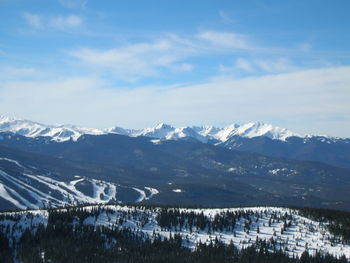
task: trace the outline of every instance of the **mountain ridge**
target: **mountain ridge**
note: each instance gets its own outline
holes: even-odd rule
[[[98,135],[112,133],[134,137],[142,136],[155,138],[163,140],[175,140],[187,138],[191,138],[199,141],[205,143],[209,141],[215,141],[218,143],[224,143],[234,136],[238,136],[246,138],[251,138],[263,136],[275,140],[286,141],[287,138],[294,137],[302,138],[306,140],[310,138],[319,137],[325,140],[341,140],[344,138],[321,135],[302,135],[287,129],[262,122],[251,122],[243,124],[233,124],[223,127],[216,127],[212,125],[175,127],[164,123],[160,123],[153,127],[140,129],[127,129],[117,126],[109,128],[103,129],[79,127],[80,126],[66,124],[62,125],[49,125],[19,118],[11,118],[0,115],[0,132],[11,132],[29,137],[37,137],[41,136],[50,137],[54,140],[60,142],[73,139],[75,142],[79,137],[85,134]]]
[[[332,207],[349,210],[350,200],[348,194],[350,182],[349,169],[330,166],[323,163],[268,157],[254,153],[233,150],[199,142],[167,140],[157,144],[153,143],[153,139],[145,137],[131,137],[114,134],[108,134],[99,136],[89,135],[84,135],[76,141],[56,142],[44,137],[33,138],[10,134],[4,134],[0,144],[6,148],[0,147],[0,157],[14,160],[26,167],[37,167],[43,173],[31,172],[39,176],[41,182],[38,187],[42,185],[42,180],[48,181],[47,177],[52,177],[46,171],[57,174],[57,179],[64,188],[76,179],[76,175],[104,181],[108,183],[115,183],[125,186],[119,192],[123,201],[128,200],[134,202],[140,192],[133,188],[148,190],[144,187],[156,189],[160,193],[152,197],[151,202],[160,204],[217,205],[257,205],[294,205]],[[20,180],[27,184],[26,177],[34,178],[24,171],[5,160],[0,163],[0,170],[6,173],[0,180],[9,189],[14,189],[13,180]],[[94,186],[96,181],[89,182],[85,180],[76,186],[86,188],[86,184]],[[45,182],[46,194],[51,188],[56,189],[55,183],[51,180],[49,185]],[[11,174],[15,179],[8,181]],[[126,194],[125,188],[130,189]]]

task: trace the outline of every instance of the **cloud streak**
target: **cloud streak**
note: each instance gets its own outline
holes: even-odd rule
[[[207,31],[205,31],[200,33],[195,37],[205,42],[213,47],[217,48],[221,48],[237,50],[249,50],[254,48],[252,44],[248,40],[247,36],[240,34],[229,32]]]
[[[35,28],[42,28],[43,26],[43,20],[42,16],[38,15],[39,14],[25,13],[23,16],[27,23],[31,26]]]
[[[191,48],[185,45],[179,43],[170,38],[164,38],[151,42],[142,42],[105,50],[101,50],[88,48],[82,48],[67,52],[81,67],[87,67],[96,71],[108,72],[114,76],[125,81],[135,81],[142,77],[156,76],[159,75],[161,70],[164,69],[178,71],[191,71],[194,66],[183,61],[192,54]]]
[[[37,30],[52,29],[56,29],[62,30],[78,28],[83,25],[83,20],[81,16],[73,14],[67,15],[49,16],[45,16],[37,14],[31,13],[24,13],[23,16],[28,25],[33,28]]]
[[[248,37],[240,34],[216,31],[203,31],[187,38],[183,38],[175,34],[166,34],[157,39],[142,41],[114,47],[109,49],[97,49],[84,47],[69,51],[68,55],[72,58],[75,63],[83,68],[87,68],[96,72],[102,72],[111,74],[115,78],[125,81],[134,82],[143,77],[156,77],[168,71],[179,72],[190,72],[195,66],[187,60],[196,57],[202,57],[211,56],[218,53],[231,55],[241,52],[249,52],[255,47],[248,39]]]
[[[78,27],[82,25],[83,21],[81,17],[77,15],[70,15],[66,16],[61,16],[53,17],[51,20],[51,26],[53,27],[62,29],[63,28],[74,28]]]

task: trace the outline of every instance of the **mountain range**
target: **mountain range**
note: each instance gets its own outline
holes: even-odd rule
[[[350,139],[316,135],[301,135],[285,128],[277,127],[260,122],[254,122],[240,125],[234,124],[221,128],[210,126],[191,126],[175,128],[167,124],[161,123],[152,128],[138,129],[126,129],[119,127],[114,127],[106,129],[86,128],[80,127],[73,125],[47,125],[27,120],[0,116],[0,133],[4,133],[8,132],[33,138],[46,137],[53,141],[60,142],[64,142],[69,140],[76,141],[83,135],[96,135],[117,134],[132,137],[146,137],[153,138],[153,143],[158,143],[168,140],[178,140],[193,141],[210,144],[236,150],[255,153],[273,157],[282,157],[300,160],[317,161],[340,167],[350,168]]]
[[[174,128],[169,125],[161,124],[153,128],[134,130],[114,128],[104,130],[78,127],[71,125],[50,126],[26,120],[1,117],[0,126],[0,209],[53,207],[57,207],[68,204],[75,205],[85,203],[138,203],[168,205],[209,205],[213,206],[248,205],[293,205],[345,209],[350,211],[350,199],[348,194],[350,186],[350,144],[348,139],[319,136],[301,136],[288,130],[261,123],[253,123],[216,128],[211,126]]]
[[[105,129],[87,128],[80,127],[73,125],[47,125],[23,119],[0,116],[0,132],[11,132],[29,137],[35,137],[42,136],[49,137],[56,141],[60,142],[72,139],[76,140],[84,134],[98,135],[111,133],[135,137],[142,136],[156,138],[164,140],[175,140],[189,138],[197,140],[205,143],[209,141],[216,142],[225,142],[234,136],[239,136],[249,138],[263,136],[271,139],[284,141],[290,137],[308,138],[313,136],[302,136],[287,129],[274,126],[260,122],[253,122],[240,125],[234,124],[221,128],[209,125],[205,126],[188,126],[176,128],[170,125],[162,123],[158,124],[154,127],[141,129],[126,129],[117,126]]]

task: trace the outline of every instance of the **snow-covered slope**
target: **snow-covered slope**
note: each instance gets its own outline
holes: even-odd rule
[[[133,187],[125,186],[119,184],[77,175],[72,176],[53,174],[49,172],[45,172],[33,166],[25,165],[15,160],[0,156],[0,209],[4,207],[22,209],[34,209],[46,207],[56,207],[68,205],[74,205],[86,203],[96,203],[100,204],[112,202],[123,202],[118,191],[128,192],[128,195],[135,196],[135,200],[129,200],[136,203],[151,199],[155,195],[159,193],[157,189],[146,186],[141,189]]]
[[[281,250],[291,257],[300,257],[304,251],[308,251],[310,255],[314,255],[316,251],[324,254],[328,253],[337,257],[344,255],[350,260],[350,246],[342,241],[342,237],[335,236],[327,229],[328,221],[318,222],[300,214],[299,210],[275,207],[260,207],[213,209],[162,208],[152,207],[153,208],[113,205],[105,206],[99,206],[97,211],[96,206],[88,206],[82,209],[91,214],[82,218],[71,216],[75,213],[70,210],[71,218],[75,220],[71,224],[79,224],[98,226],[103,226],[107,228],[125,228],[151,239],[159,235],[168,239],[170,235],[179,234],[182,238],[182,245],[194,250],[198,243],[209,244],[217,239],[226,244],[232,244],[238,249],[246,248],[260,241],[265,242],[277,251]],[[27,229],[34,231],[41,225],[47,226],[50,211],[44,210],[10,213],[1,213],[0,228],[13,244],[20,242],[20,238]],[[169,226],[162,218],[168,218],[173,217]],[[198,224],[199,219],[205,223]],[[61,209],[62,213],[66,212],[66,209]],[[181,216],[184,220],[181,225]],[[191,216],[192,220],[188,221]]]
[[[252,122],[246,124],[240,125],[234,124],[236,125],[231,125],[219,130],[213,137],[223,142],[228,140],[231,137],[236,135],[244,137],[251,138],[261,136],[272,138],[270,139],[284,140],[289,137],[294,136],[302,137],[298,134],[284,128],[277,127],[267,124],[260,122]]]

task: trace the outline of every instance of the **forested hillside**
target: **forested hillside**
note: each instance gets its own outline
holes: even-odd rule
[[[347,229],[349,229],[349,212],[334,212],[327,210],[266,207],[228,208],[185,208],[142,206],[94,205],[90,206],[56,209],[0,213],[0,235],[2,262],[13,262],[14,259],[20,262],[180,262],[348,262],[350,255],[350,240]]]

